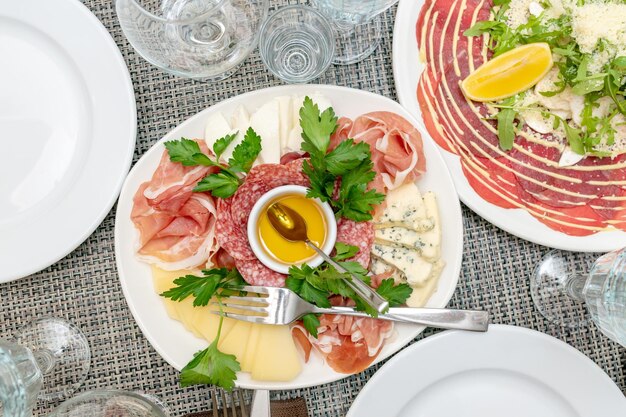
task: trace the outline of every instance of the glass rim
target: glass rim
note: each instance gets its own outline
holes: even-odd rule
[[[168,19],[157,15],[147,10],[136,0],[127,0],[131,3],[136,7],[143,13],[153,19],[161,22],[173,24],[180,24],[189,23],[201,18],[205,17],[206,15],[211,14],[223,4],[227,0],[218,0],[212,7],[200,14],[196,16],[190,18],[180,19]]]

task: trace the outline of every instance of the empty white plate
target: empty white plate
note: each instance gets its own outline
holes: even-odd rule
[[[492,324],[486,333],[448,331],[427,338],[402,351],[378,371],[359,394],[346,417],[530,417],[578,417],[621,416],[626,414],[626,399],[614,382],[591,360],[568,344],[543,333],[519,327]]]
[[[128,71],[117,47],[107,31],[93,14],[77,0],[21,0],[17,2],[3,2],[0,12],[0,124],[0,246],[0,283],[25,276],[49,266],[73,250],[92,233],[112,207],[131,162],[136,137],[136,111],[133,89]]]

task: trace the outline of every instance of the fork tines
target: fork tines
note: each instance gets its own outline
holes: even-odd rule
[[[211,302],[210,305],[219,307],[219,310],[213,310],[211,313],[234,319],[265,324],[269,306],[268,298],[275,289],[270,287],[254,286],[244,286],[241,290],[250,294],[247,296],[234,296],[223,297],[221,303],[217,302]],[[257,294],[257,296],[252,295],[249,293]]]

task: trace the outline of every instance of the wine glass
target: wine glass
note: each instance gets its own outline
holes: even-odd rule
[[[346,65],[358,62],[370,55],[380,44],[382,25],[382,13],[399,0],[311,0],[311,4],[328,16],[334,26],[336,42],[334,64]]]
[[[536,307],[545,318],[554,323],[571,328],[576,328],[587,325],[590,318],[605,335],[621,345],[626,346],[626,247],[597,257],[588,270],[584,271],[584,255],[554,250],[545,255],[535,269],[531,279],[531,294]],[[587,308],[588,314],[581,308],[584,304]]]
[[[122,30],[135,50],[150,63],[174,75],[205,81],[217,81],[231,76],[245,59],[257,45],[259,29],[268,12],[269,0],[116,0],[116,10]]]
[[[170,413],[167,407],[157,398],[149,395],[119,390],[97,390],[83,393],[63,403],[51,413],[49,417],[169,417]]]
[[[35,320],[19,329],[11,340],[0,339],[0,409],[6,417],[19,417],[29,415],[37,399],[49,401],[67,398],[83,383],[89,369],[91,357],[89,345],[83,333],[74,325],[62,319],[49,317],[43,317]]]

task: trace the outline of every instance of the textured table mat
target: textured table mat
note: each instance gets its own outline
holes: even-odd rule
[[[72,321],[84,330],[92,348],[92,366],[82,390],[110,387],[147,392],[162,397],[176,416],[210,409],[212,391],[207,387],[180,388],[177,381],[178,372],[166,363],[149,344],[134,321],[122,294],[115,265],[113,236],[115,207],[98,228],[76,251],[46,270],[15,282],[0,285],[0,336],[7,335],[34,318],[44,315],[63,317]],[[622,391],[626,391],[626,350],[606,338],[594,327],[573,331],[550,325],[534,309],[530,295],[528,278],[533,266],[549,249],[516,238],[498,229],[464,207],[465,244],[463,265],[459,285],[450,303],[451,308],[482,308],[490,311],[493,322],[532,328],[554,336],[577,348],[600,366],[618,385]],[[121,50],[131,74],[137,102],[138,132],[135,161],[153,144],[167,132],[190,116],[209,106],[232,96],[282,83],[267,72],[256,50],[233,77],[215,84],[198,83],[169,76],[146,62],[131,48],[120,29],[111,0],[87,0],[86,4],[109,30]],[[374,92],[396,100],[391,57],[394,7],[384,14],[384,40],[373,55],[357,65],[331,67],[317,82],[351,87]],[[307,400],[310,416],[343,416],[363,386],[377,369],[380,364],[364,372],[327,385],[292,391],[273,392],[273,399],[284,399],[302,396]],[[36,415],[44,415],[57,404],[40,402]],[[435,333],[428,329],[418,339]],[[251,392],[245,391],[244,396],[249,400]]]

